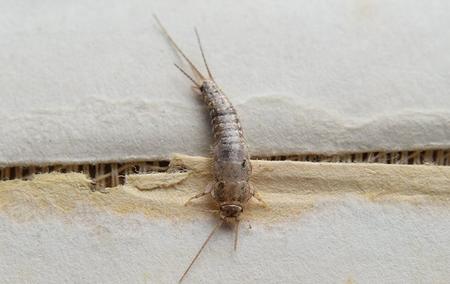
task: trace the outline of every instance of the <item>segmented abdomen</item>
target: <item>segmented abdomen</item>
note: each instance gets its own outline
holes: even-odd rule
[[[251,166],[249,160],[249,156],[242,129],[238,117],[234,108],[228,99],[213,81],[205,81],[202,85],[202,92],[203,98],[209,109],[214,138],[214,172],[216,180],[225,181],[248,181],[251,171]]]

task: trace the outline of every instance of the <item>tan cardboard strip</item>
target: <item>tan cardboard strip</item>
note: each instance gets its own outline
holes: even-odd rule
[[[210,168],[211,159],[179,155],[174,157],[167,172],[148,174],[134,174],[126,176],[126,184],[110,188],[103,192],[93,191],[92,181],[85,175],[78,173],[56,173],[35,175],[31,180],[13,180],[0,182],[0,214],[6,214],[22,221],[45,214],[69,214],[89,206],[106,213],[126,214],[135,213],[142,214],[150,218],[154,217],[172,219],[192,219],[215,214],[216,208],[209,196],[195,201],[190,206],[184,206],[184,202],[190,197],[203,190],[212,179]],[[336,200],[348,194],[354,194],[376,202],[410,202],[416,204],[430,203],[434,206],[450,206],[450,167],[429,165],[402,165],[343,163],[320,163],[285,161],[253,161],[253,171],[252,184],[268,204],[269,208],[261,207],[257,201],[251,201],[245,211],[245,218],[267,222],[278,221],[293,217],[313,208],[316,201],[323,199]]]
[[[25,179],[30,179],[34,174],[60,172],[60,173],[75,172],[81,172],[87,175],[94,180],[97,188],[114,187],[120,184],[124,184],[124,176],[136,173],[164,172],[168,169],[169,161],[161,160],[159,161],[114,161],[94,163],[53,164],[43,165],[28,165],[2,166],[0,162],[0,180]],[[284,160],[316,162],[347,163],[372,163],[395,164],[411,164],[416,165],[420,164],[450,166],[450,149],[435,149],[433,150],[397,151],[385,152],[365,152],[343,153],[333,155],[313,154],[306,154],[274,156],[265,156],[251,157],[255,160],[263,160],[280,161]]]

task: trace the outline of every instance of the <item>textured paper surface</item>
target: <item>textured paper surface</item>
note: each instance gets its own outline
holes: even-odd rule
[[[360,164],[323,164],[315,163],[254,161],[255,175],[252,181],[270,207],[265,209],[253,202],[247,209],[241,227],[240,244],[237,252],[232,251],[233,231],[225,226],[212,240],[187,278],[185,283],[250,283],[258,281],[292,283],[319,283],[431,282],[436,283],[445,282],[449,277],[450,250],[449,167]],[[186,199],[201,190],[210,177],[207,158],[176,156],[173,165],[186,167],[184,174],[174,173],[130,176],[128,185],[109,189],[109,193],[91,192],[91,182],[80,174],[52,174],[38,175],[31,181],[0,181],[0,282],[55,283],[81,281],[88,283],[103,282],[172,283],[177,280],[217,219],[210,210],[215,209],[207,199],[199,200],[186,208],[183,204]]]
[[[448,148],[450,144],[450,53],[450,9],[448,1],[331,1],[242,1],[238,2],[218,1],[213,4],[204,0],[188,1],[83,1],[70,1],[0,1],[0,64],[2,68],[0,79],[0,164],[76,163],[81,162],[168,159],[173,152],[207,156],[211,142],[207,114],[202,104],[191,92],[188,81],[172,64],[181,62],[154,23],[151,14],[156,12],[188,54],[201,66],[201,60],[192,27],[197,26],[201,33],[210,65],[218,81],[238,110],[253,155],[297,154],[309,152],[320,153],[437,148]]]

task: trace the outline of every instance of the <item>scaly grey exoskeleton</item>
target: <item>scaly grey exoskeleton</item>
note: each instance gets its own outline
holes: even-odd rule
[[[244,209],[245,205],[252,196],[263,202],[251,186],[249,182],[252,170],[249,154],[238,117],[234,108],[223,92],[216,84],[211,73],[205,58],[204,53],[197,30],[195,32],[200,49],[208,74],[208,76],[203,75],[178,46],[156,16],[155,17],[157,22],[174,47],[188,63],[193,73],[194,77],[189,76],[182,68],[175,64],[178,69],[194,83],[193,90],[200,95],[208,107],[214,136],[213,173],[214,177],[214,181],[208,185],[204,192],[200,193],[189,199],[187,203],[194,199],[210,194],[212,198],[216,201],[219,207],[220,215],[220,220],[208,237],[187,269],[180,279],[180,282],[187,273],[209,240],[218,228],[222,225],[224,221],[230,221],[235,222],[235,240],[234,245],[235,251],[237,246],[239,222],[239,218]]]

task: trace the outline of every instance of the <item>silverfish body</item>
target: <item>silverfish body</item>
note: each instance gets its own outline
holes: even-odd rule
[[[222,219],[239,217],[243,210],[243,206],[254,194],[250,186],[249,181],[252,169],[249,157],[248,149],[243,136],[243,132],[237,115],[234,108],[228,99],[216,84],[210,80],[205,80],[202,84],[200,89],[204,102],[208,105],[214,137],[214,151],[213,158],[214,164],[213,168],[214,182],[207,188],[214,200],[218,203]]]
[[[225,222],[235,222],[235,237],[234,248],[236,251],[238,236],[239,218],[245,206],[252,196],[264,204],[264,202],[252,188],[249,182],[252,170],[248,149],[244,138],[243,133],[236,111],[224,93],[216,84],[211,73],[205,58],[203,50],[197,30],[195,30],[199,47],[208,73],[208,77],[203,75],[178,46],[155,15],[156,21],[173,46],[182,56],[186,60],[190,67],[194,76],[192,77],[178,65],[174,64],[181,72],[193,82],[193,90],[200,95],[207,106],[208,106],[214,138],[213,169],[214,181],[207,185],[205,190],[189,199],[186,204],[192,200],[209,194],[216,202],[218,206],[220,214],[220,220],[214,228],[180,279],[181,282],[208,242],[218,228]]]

